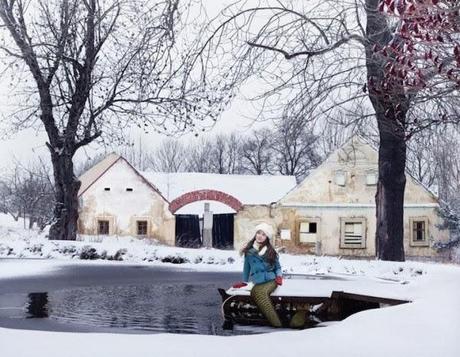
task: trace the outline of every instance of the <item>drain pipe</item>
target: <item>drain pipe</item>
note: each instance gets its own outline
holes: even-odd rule
[[[276,202],[271,202],[269,205],[269,216],[270,218],[274,218],[274,217],[272,213],[272,209],[275,208],[272,206],[276,205],[277,202],[275,201]]]

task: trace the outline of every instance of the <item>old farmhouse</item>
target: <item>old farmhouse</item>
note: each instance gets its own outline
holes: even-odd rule
[[[235,237],[234,227],[238,224],[238,212],[250,207],[267,207],[275,203],[297,184],[294,176],[251,175],[225,175],[201,173],[173,173],[139,172],[122,157],[116,154],[111,154],[79,177],[82,183],[79,193],[80,212],[79,217],[79,233],[83,235],[109,235],[146,237],[156,239],[163,244],[195,247],[200,245],[201,234],[205,209],[212,213],[213,246],[217,248],[233,248],[238,241]]]
[[[334,152],[302,182],[296,186],[295,177],[284,176],[223,175],[192,173],[169,173],[139,172],[120,156],[112,153],[81,176],[79,233],[87,235],[108,235],[149,237],[169,245],[200,246],[202,239],[203,223],[212,225],[213,247],[239,249],[254,233],[254,226],[263,221],[271,224],[276,232],[275,245],[290,252],[340,256],[369,257],[375,256],[375,198],[377,179],[377,151],[363,139],[356,136]],[[440,219],[435,211],[438,205],[436,196],[407,174],[405,197],[405,249],[407,257],[433,257],[438,253],[431,247],[435,239],[448,239],[448,233],[437,228]],[[210,211],[213,223],[205,223]]]

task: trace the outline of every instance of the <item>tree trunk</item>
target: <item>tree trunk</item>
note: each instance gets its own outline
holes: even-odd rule
[[[379,174],[376,197],[376,254],[379,259],[395,261],[404,261],[404,205],[406,150],[405,126],[406,116],[409,106],[409,99],[405,94],[402,84],[396,81],[392,82],[390,88],[383,86],[385,75],[385,67],[389,59],[375,52],[374,46],[380,49],[389,44],[393,37],[387,22],[387,18],[378,10],[379,0],[365,0],[367,18],[366,33],[367,37],[366,48],[367,85],[370,99],[375,111],[378,124],[380,138],[379,155]]]
[[[33,216],[29,216],[29,227],[28,227],[30,231],[32,229],[35,222],[35,218]]]
[[[404,195],[406,179],[405,174],[406,148],[406,143],[404,139],[381,130],[380,135],[379,158],[378,164],[379,170],[379,176],[376,197],[376,254],[378,259],[393,261],[404,261],[405,258],[404,253]]]
[[[81,183],[75,176],[73,168],[72,155],[64,152],[60,153],[50,148],[54,174],[55,186],[55,195],[56,203],[54,211],[54,222],[50,228],[49,234],[49,238],[55,240],[76,240],[78,215],[78,193]]]

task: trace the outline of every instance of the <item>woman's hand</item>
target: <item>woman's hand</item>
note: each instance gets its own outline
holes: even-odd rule
[[[275,281],[275,283],[279,286],[281,286],[283,282],[283,280],[282,276],[276,276]]]
[[[244,287],[248,285],[246,282],[240,282],[233,284],[232,287],[235,288],[240,288]]]

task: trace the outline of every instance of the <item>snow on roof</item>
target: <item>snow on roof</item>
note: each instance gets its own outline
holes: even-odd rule
[[[141,173],[146,179],[156,186],[165,197],[170,201],[188,192],[205,189],[221,191],[235,197],[243,204],[269,204],[277,201],[296,185],[296,180],[294,176],[270,175],[241,175],[198,173],[161,173],[148,171]]]
[[[81,182],[81,186],[78,195],[80,195],[84,192],[100,177],[114,164],[122,157],[114,153],[111,153],[106,157],[81,175],[79,179]]]
[[[186,193],[204,189],[221,191],[234,197],[239,200],[242,204],[269,204],[277,201],[282,197],[296,185],[296,180],[294,176],[252,175],[234,175],[199,173],[161,173],[149,171],[145,172],[140,172],[134,169],[141,177],[156,190],[158,190],[165,199],[170,202],[176,198]],[[91,168],[79,177],[82,183],[79,192],[79,196],[83,193],[120,159],[125,160],[129,164],[124,158],[119,155],[112,153]],[[189,204],[177,211],[178,214],[194,214],[203,212],[203,202],[195,202]],[[222,203],[216,202],[211,203],[211,210],[215,213],[234,213],[234,210]]]

